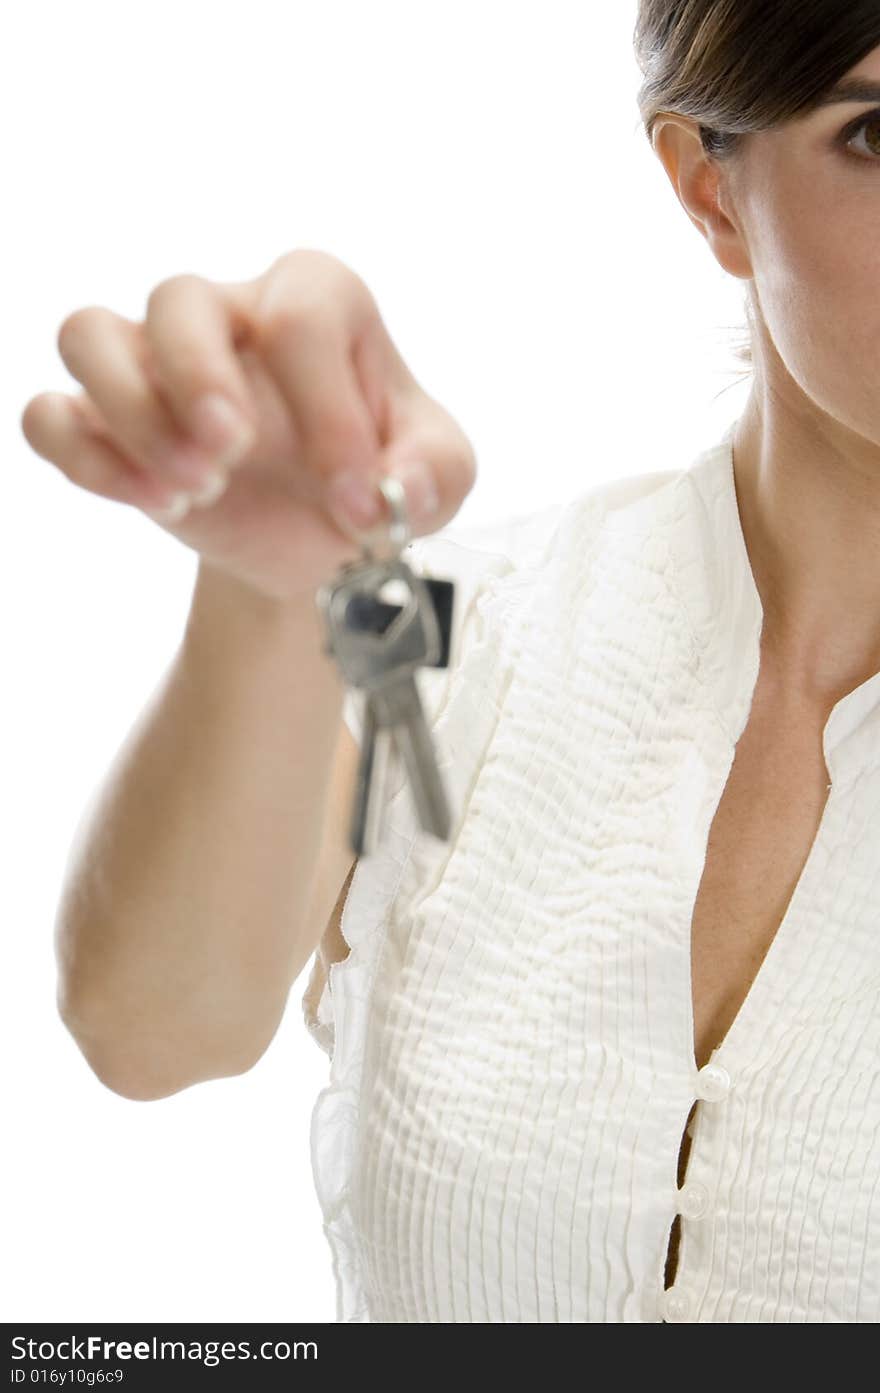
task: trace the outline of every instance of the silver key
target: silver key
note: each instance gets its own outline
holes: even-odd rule
[[[367,693],[364,710],[361,753],[359,761],[349,835],[350,846],[357,855],[372,854],[381,839],[387,769],[387,758],[392,736],[378,725],[373,703]]]
[[[441,638],[434,608],[425,585],[400,556],[409,536],[405,518],[403,490],[395,479],[385,478],[380,483],[394,515],[394,554],[386,560],[377,560],[367,547],[362,561],[345,566],[335,580],[318,591],[317,601],[328,632],[327,651],[335,657],[348,684],[365,690],[364,726],[350,836],[352,848],[357,855],[371,854],[380,832],[388,738],[404,760],[420,824],[443,841],[449,838],[451,819],[446,795],[415,679],[417,667],[439,661]],[[402,581],[407,594],[403,607],[381,634],[358,625],[358,602],[375,600],[388,581]]]
[[[450,812],[415,679],[417,668],[440,658],[440,636],[436,615],[423,581],[400,558],[385,562],[367,561],[347,568],[331,586],[325,588],[321,603],[330,638],[328,650],[335,655],[348,684],[365,690],[365,719],[352,830],[352,847],[358,855],[366,852],[376,831],[382,791],[376,757],[382,735],[389,734],[404,760],[421,826],[443,840],[449,838]],[[383,634],[357,628],[358,599],[376,597],[389,580],[404,581],[408,598]]]

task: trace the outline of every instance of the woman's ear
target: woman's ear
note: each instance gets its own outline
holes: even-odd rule
[[[664,167],[681,204],[691,221],[703,235],[723,269],[737,278],[753,279],[753,271],[746,243],[737,219],[725,166],[710,156],[703,147],[698,124],[694,119],[661,112],[652,127],[652,147]]]

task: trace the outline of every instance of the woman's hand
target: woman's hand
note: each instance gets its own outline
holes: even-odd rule
[[[361,541],[384,537],[391,516],[376,481],[388,472],[403,479],[412,535],[435,531],[455,515],[476,480],[476,459],[469,441],[453,418],[423,390],[398,354],[367,285],[335,256],[304,248],[284,254],[260,277],[245,283],[216,283],[188,273],[162,282],[150,293],[145,321],[136,323],[104,307],[81,308],[64,320],[58,335],[59,354],[84,391],[74,397],[51,391],[30,399],[21,418],[23,434],[36,453],[56,464],[71,482],[101,496],[138,507],[210,562],[264,595],[283,600],[311,592],[359,554]],[[375,503],[374,524],[344,507],[344,479]],[[212,397],[229,406],[228,418],[212,416],[206,404]],[[425,467],[424,477],[406,475],[406,464]]]

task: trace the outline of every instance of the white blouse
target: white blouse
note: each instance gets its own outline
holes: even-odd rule
[[[831,787],[815,839],[776,936],[732,1027],[702,1070],[694,1062],[690,927],[712,823],[747,719],[758,672],[762,609],[741,530],[732,469],[733,424],[688,466],[621,479],[494,528],[448,528],[412,543],[408,555],[423,573],[454,577],[459,587],[449,670],[424,669],[418,680],[455,815],[449,844],[421,833],[399,761],[394,761],[384,833],[375,854],[358,860],[341,921],[349,956],[331,964],[327,982],[317,954],[303,1003],[308,1030],[332,1061],[312,1116],[312,1167],[337,1283],[337,1320],[395,1322],[878,1322],[880,1305],[880,672],[837,701],[822,736]],[[682,1216],[676,1281],[663,1290],[669,1234],[676,1213]],[[685,1185],[676,1185],[681,1133],[697,1099]],[[360,735],[360,693],[349,694],[345,718]]]

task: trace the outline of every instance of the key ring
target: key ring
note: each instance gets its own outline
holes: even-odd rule
[[[407,512],[405,491],[401,481],[389,473],[379,478],[378,485],[391,511],[391,519],[387,527],[392,557],[398,558],[412,539]],[[368,541],[361,541],[362,549],[366,558],[371,560],[375,559],[375,545]],[[371,529],[367,537],[372,537],[375,529]]]

